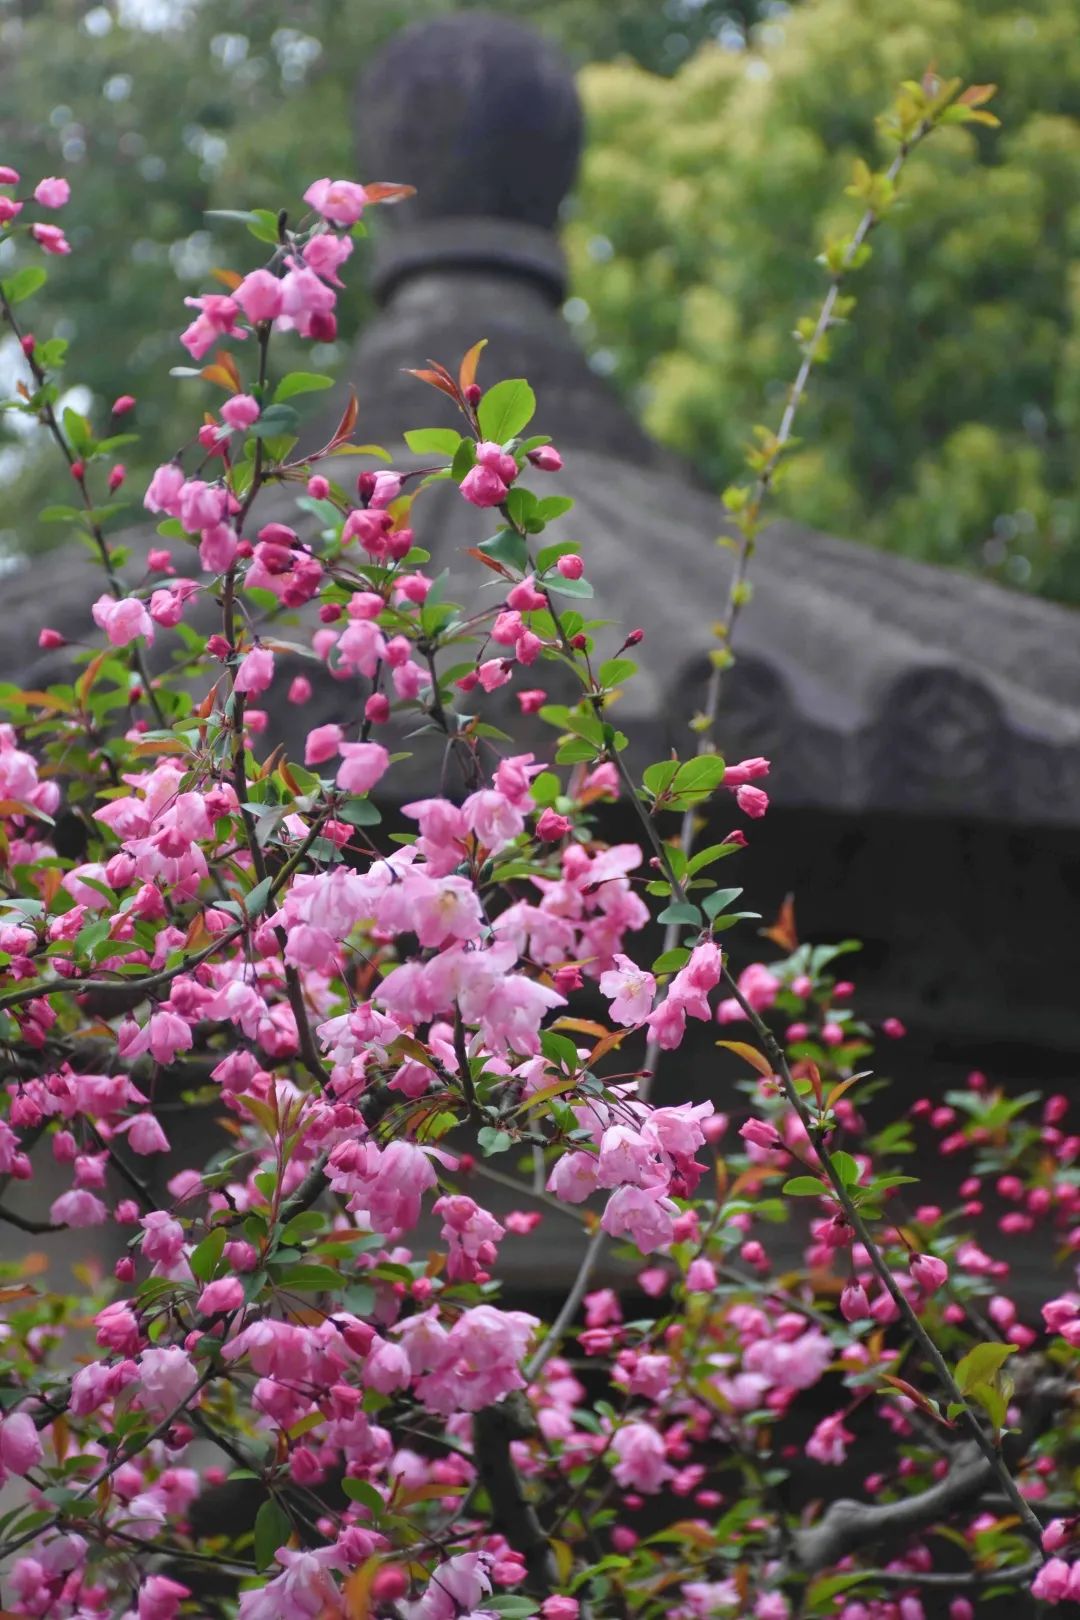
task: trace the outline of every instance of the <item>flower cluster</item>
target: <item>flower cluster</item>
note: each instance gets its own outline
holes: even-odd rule
[[[54,406],[63,351],[20,325],[38,276],[0,286],[27,368],[16,402],[56,439],[80,496],[72,521],[99,553],[103,582],[77,637],[47,626],[40,643],[70,660],[69,678],[46,691],[6,691],[0,735],[0,1034],[6,1052],[0,1123],[0,1221],[48,1246],[5,1264],[0,1291],[0,1480],[14,1489],[0,1532],[6,1613],[60,1620],[174,1620],[212,1610],[244,1620],[427,1620],[654,1612],[660,1594],[681,1620],[802,1613],[863,1620],[920,1620],[919,1576],[936,1568],[938,1527],[970,1553],[971,1569],[1015,1586],[1039,1516],[1069,1502],[1073,1416],[1046,1403],[1080,1344],[1076,1159],[1065,1098],[1009,1100],[982,1076],[943,1100],[920,1099],[884,1133],[865,1118],[870,1037],[832,947],[800,945],[791,914],[770,930],[777,956],[733,968],[719,936],[741,917],[713,869],[742,848],[768,807],[763,757],[728,764],[710,747],[641,770],[613,718],[643,635],[588,618],[588,545],[548,535],[572,502],[541,493],[563,458],[531,425],[537,402],[524,380],[477,381],[481,348],[416,374],[454,403],[462,426],[409,433],[410,459],[353,443],[354,406],[320,450],[300,450],[301,402],[331,379],[273,370],[279,332],[325,344],[363,213],[409,188],[322,178],[305,191],[306,217],[249,216],[264,262],[221,274],[181,333],[199,426],[144,492],[153,541],[120,548],[104,528],[95,490],[122,488],[121,436]],[[446,481],[499,528],[472,553],[491,591],[458,605],[430,563],[424,490]],[[783,1490],[790,1470],[852,1463],[862,1445],[873,1466],[854,1539],[828,1509],[793,1512]],[[68,204],[68,182],[48,177],[24,198],[16,171],[0,168],[0,230],[52,255],[69,251],[58,227],[23,215]],[[545,669],[578,682],[572,705],[520,686],[519,708],[551,727],[550,749],[519,753],[491,719],[489,693]],[[1033,1309],[983,1218],[991,1195],[1003,1205],[996,1236],[1042,1234],[1072,1268]],[[903,1169],[926,1129],[960,1176],[955,1205],[912,1201]],[[1077,1598],[1073,1520],[1047,1526],[1034,1594],[1053,1603]],[[931,1487],[964,1463],[960,1444],[987,1452],[985,1481],[944,1527]],[[694,853],[693,820],[720,794],[746,824]],[[867,1554],[901,1503],[907,1540],[884,1569]],[[708,1037],[708,1096],[686,1083],[691,1051]],[[250,1514],[234,1526],[221,1505],[237,1484],[254,1493]],[[664,823],[671,810],[690,817],[682,841]],[[633,837],[608,837],[615,803]],[[652,956],[654,910],[671,937]],[[74,1261],[78,1292],[55,1280]],[[207,1565],[228,1593],[203,1591]]]

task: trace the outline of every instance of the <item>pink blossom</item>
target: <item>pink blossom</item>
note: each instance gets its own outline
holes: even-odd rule
[[[519,1365],[538,1325],[537,1318],[520,1311],[503,1311],[487,1304],[463,1311],[450,1331],[441,1337],[419,1332],[418,1325],[423,1319],[410,1318],[399,1328],[416,1376],[415,1394],[431,1410],[446,1416],[459,1411],[473,1412],[503,1399],[511,1390],[523,1388],[525,1383]]]
[[[1039,1570],[1033,1580],[1031,1589],[1033,1597],[1052,1604],[1058,1604],[1066,1595],[1069,1584],[1070,1567],[1063,1559],[1051,1558]]]
[[[853,1280],[846,1283],[841,1293],[840,1310],[845,1321],[852,1322],[868,1317],[870,1313],[869,1301],[864,1287],[860,1282]]]
[[[768,810],[769,800],[767,793],[763,790],[748,784],[737,788],[735,792],[736,802],[743,813],[755,819],[763,817]]]
[[[847,1459],[847,1447],[856,1437],[844,1427],[843,1414],[835,1413],[820,1420],[806,1445],[806,1454],[822,1464],[838,1466]]]
[[[699,1257],[690,1262],[686,1276],[686,1288],[692,1292],[703,1292],[710,1293],[714,1291],[717,1285],[717,1277],[715,1269],[709,1260],[703,1257]]]
[[[248,428],[257,420],[260,414],[260,406],[252,396],[240,393],[233,396],[221,406],[221,417],[231,428],[241,430]]]
[[[278,1563],[283,1566],[283,1573],[261,1588],[242,1593],[237,1611],[237,1620],[312,1620],[323,1615],[341,1614],[341,1594],[329,1571],[340,1562],[341,1555],[335,1546],[308,1551],[280,1547],[275,1554]]]
[[[181,335],[180,341],[187,348],[193,359],[201,360],[220,336],[229,335],[234,331],[240,311],[238,303],[230,296],[218,294],[209,294],[194,298],[187,298],[183,301],[190,307],[198,309],[200,313]]]
[[[165,1575],[149,1575],[140,1589],[137,1606],[138,1620],[174,1620],[180,1604],[191,1595],[191,1589]]]
[[[143,1408],[158,1418],[165,1418],[183,1402],[195,1389],[199,1380],[197,1371],[186,1352],[177,1345],[160,1347],[151,1346],[137,1358],[140,1385],[139,1396]]]
[[[266,690],[272,682],[274,673],[274,654],[268,649],[257,645],[247,653],[238,666],[234,682],[234,691],[241,693],[257,694]]]
[[[42,1462],[43,1448],[34,1423],[28,1412],[10,1411],[0,1422],[0,1469],[20,1477]]]
[[[330,287],[312,270],[302,266],[289,270],[281,281],[282,304],[279,319],[282,329],[294,329],[302,336],[324,341],[332,341],[336,333],[336,325],[333,314],[336,298]]]
[[[212,1281],[204,1287],[197,1301],[197,1308],[201,1314],[211,1316],[238,1309],[244,1302],[244,1288],[237,1277],[227,1276]]]
[[[381,779],[389,767],[389,754],[382,745],[374,743],[343,743],[339,746],[343,762],[338,770],[336,779],[338,787],[348,793],[367,794]]]
[[[125,647],[141,635],[151,644],[154,639],[154,625],[145,604],[136,598],[131,597],[118,599],[104,593],[92,606],[92,615],[95,623],[104,631],[111,646]]]
[[[254,326],[275,319],[282,313],[283,300],[282,281],[266,269],[256,269],[248,274],[234,291],[233,299]]]
[[[57,208],[65,205],[70,200],[70,184],[64,177],[49,177],[41,180],[34,189],[34,198],[42,207]]]
[[[449,1559],[437,1567],[425,1592],[418,1602],[404,1605],[406,1620],[455,1620],[482,1612],[482,1599],[492,1591],[488,1559],[483,1553],[468,1552]]]
[[[70,254],[71,248],[61,228],[57,226],[41,223],[36,223],[31,226],[31,236],[48,254],[61,256]]]
[[[338,753],[343,737],[342,728],[335,724],[327,724],[313,729],[306,737],[304,763],[309,766],[320,764],[331,758]]]
[[[106,1207],[93,1193],[84,1189],[73,1189],[54,1200],[50,1209],[50,1220],[55,1224],[80,1229],[102,1225],[106,1221],[108,1214]]]
[[[486,467],[477,464],[470,470],[460,484],[460,490],[463,497],[474,506],[481,508],[489,508],[499,506],[505,500],[508,493],[508,486],[497,473]]]
[[[303,258],[308,267],[335,286],[343,286],[337,272],[353,252],[352,239],[329,232],[325,232],[310,238],[303,250]]]
[[[912,1276],[925,1293],[931,1293],[942,1286],[948,1278],[949,1270],[947,1263],[933,1256],[920,1254],[912,1257],[909,1268]]]
[[[554,1594],[544,1600],[540,1607],[543,1620],[577,1620],[580,1610],[580,1605],[577,1599],[559,1594]]]
[[[610,999],[610,1014],[619,1025],[641,1024],[653,1007],[653,997],[656,993],[656,978],[630,961],[630,957],[617,954],[614,967],[601,976],[601,995]]]
[[[666,1246],[674,1240],[674,1219],[678,1207],[666,1196],[663,1184],[644,1187],[625,1185],[616,1189],[609,1199],[602,1218],[603,1229],[612,1237],[630,1237],[642,1254],[649,1253]]]
[[[341,227],[349,227],[356,223],[362,215],[367,199],[367,195],[363,186],[355,182],[323,178],[312,183],[304,193],[304,200],[326,219]]]
[[[651,1424],[632,1422],[617,1431],[610,1444],[618,1460],[612,1470],[615,1479],[621,1486],[641,1491],[647,1494],[655,1494],[672,1476],[673,1470],[667,1461],[663,1437]]]

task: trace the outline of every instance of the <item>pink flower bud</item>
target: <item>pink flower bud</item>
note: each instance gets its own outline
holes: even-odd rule
[[[528,453],[528,459],[532,465],[545,472],[556,472],[562,469],[563,460],[559,452],[554,446],[549,445],[540,447]]]
[[[558,573],[565,579],[572,580],[580,579],[584,573],[584,561],[578,554],[567,554],[558,559],[556,565]]]
[[[949,1268],[945,1262],[935,1257],[927,1255],[916,1255],[911,1259],[909,1268],[912,1276],[921,1289],[928,1294],[933,1292],[945,1283],[949,1274]]]
[[[842,1290],[840,1302],[840,1312],[846,1321],[851,1322],[869,1317],[870,1313],[869,1299],[862,1284],[857,1281],[849,1281]]]
[[[571,830],[572,822],[565,816],[559,814],[549,807],[542,812],[536,823],[536,835],[543,840],[553,842],[559,841]]]
[[[65,205],[70,200],[70,184],[64,177],[49,177],[41,180],[34,190],[34,199],[41,206],[49,208],[57,208]]]

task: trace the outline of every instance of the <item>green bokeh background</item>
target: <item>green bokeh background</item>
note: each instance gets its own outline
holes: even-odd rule
[[[1080,396],[1080,32],[1073,0],[797,0],[789,6],[728,0],[497,0],[493,8],[532,22],[565,46],[578,69],[590,127],[581,184],[566,209],[573,284],[567,312],[584,345],[656,435],[682,451],[717,488],[737,473],[750,426],[775,419],[796,359],[791,329],[823,285],[814,257],[828,237],[851,225],[858,205],[843,195],[856,155],[885,160],[873,123],[898,81],[927,67],[997,85],[1001,130],[945,130],[908,170],[904,207],[878,235],[850,328],[840,332],[800,425],[805,446],[779,496],[799,519],[873,545],[988,574],[1014,587],[1080,602],[1080,505],[1075,468]],[[0,0],[0,158],[31,176],[67,173],[75,191],[65,219],[74,248],[33,306],[35,329],[71,339],[69,376],[89,386],[99,414],[118,392],[136,393],[144,442],[132,472],[168,453],[190,432],[183,394],[167,371],[186,357],[176,342],[184,296],[207,288],[213,264],[257,262],[258,245],[204,216],[208,208],[292,205],[312,176],[355,173],[349,106],[354,80],[380,42],[406,23],[462,7],[445,0],[122,0],[98,7],[68,0]],[[26,550],[60,538],[33,515],[57,491],[52,461],[0,448],[0,546]],[[343,304],[339,352],[317,357],[331,368],[370,311],[356,277]]]

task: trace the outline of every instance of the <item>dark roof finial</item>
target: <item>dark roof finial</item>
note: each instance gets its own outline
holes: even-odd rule
[[[357,141],[363,173],[415,185],[417,197],[388,214],[378,247],[373,289],[384,298],[394,283],[425,268],[470,264],[504,268],[543,282],[558,299],[565,283],[561,254],[552,234],[561,202],[575,179],[582,138],[582,111],[569,64],[559,51],[529,28],[502,16],[470,9],[403,29],[376,55],[358,84],[356,103]]]

